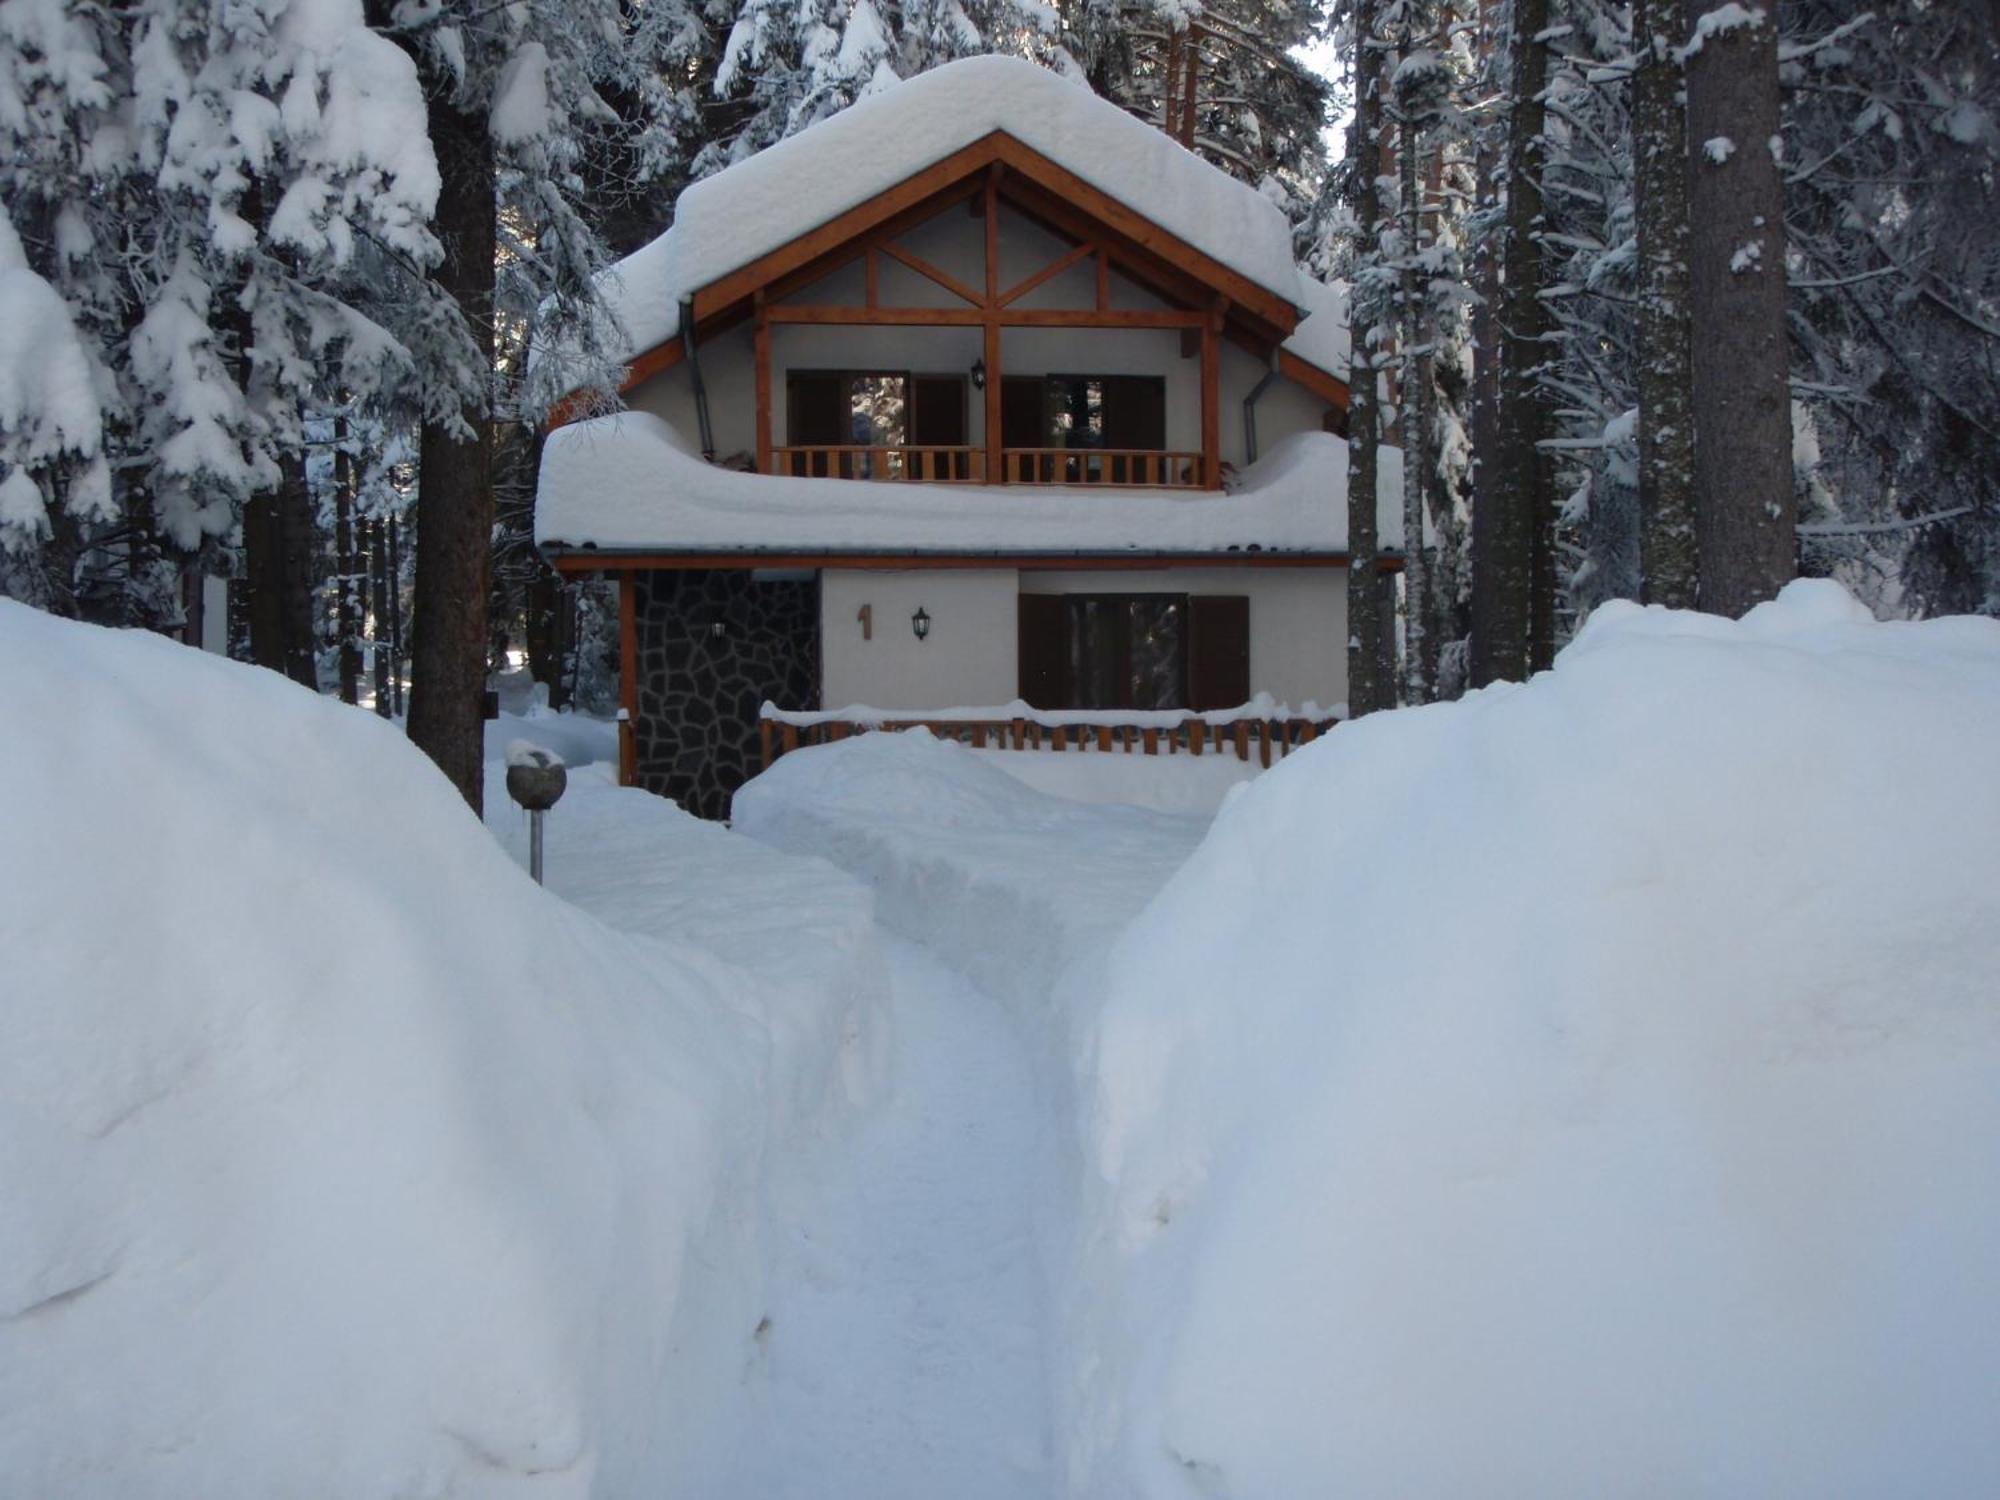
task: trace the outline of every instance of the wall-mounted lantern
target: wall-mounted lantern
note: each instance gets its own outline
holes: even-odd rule
[[[971,383],[975,389],[983,390],[986,384],[987,370],[982,356],[976,360],[970,371]]]
[[[931,618],[921,604],[911,617],[911,622],[914,635],[920,642],[926,639],[930,632],[931,624]]]

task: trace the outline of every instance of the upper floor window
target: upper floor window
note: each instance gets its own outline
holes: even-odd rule
[[[964,376],[885,371],[794,370],[787,374],[787,448],[784,472],[849,478],[966,477],[966,454],[933,455],[913,469],[905,454],[864,450],[959,449],[967,442],[967,382]]]
[[[1051,374],[1046,376],[1007,377],[1003,382],[1003,444],[1010,448],[1158,451],[1166,448],[1166,379],[1156,376]]]

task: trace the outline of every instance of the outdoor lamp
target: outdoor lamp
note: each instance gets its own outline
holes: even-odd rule
[[[970,376],[973,388],[983,390],[986,384],[986,368],[983,357],[976,359],[971,369]]]
[[[926,610],[920,605],[911,617],[912,628],[916,638],[920,641],[926,640],[930,630],[931,619]]]

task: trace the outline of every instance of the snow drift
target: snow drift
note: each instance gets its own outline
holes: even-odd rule
[[[257,672],[148,636],[77,627],[0,600],[0,786],[0,944],[7,957],[0,1007],[0,1487],[25,1495],[699,1495],[732,1441],[730,1403],[762,1313],[759,1187],[767,1154],[844,1106],[836,1014],[807,1026],[795,994],[767,1009],[761,978],[689,943],[628,938],[535,888],[488,837],[439,774],[388,725]]]
[[[1740,623],[1620,604],[1602,608],[1549,674],[1448,705],[1362,720],[1291,758],[1226,804],[1208,840],[1110,953],[1101,1016],[1078,1055],[1090,1165],[1071,1328],[1071,1484],[1076,1495],[1541,1494],[1976,1495],[2000,1487],[2000,967],[2000,623],[1877,624],[1834,584],[1799,583]],[[1088,1014],[1095,986],[1071,985],[1070,1004]]]

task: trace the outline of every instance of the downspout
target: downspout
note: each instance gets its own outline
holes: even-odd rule
[[[714,462],[715,453],[707,395],[698,355],[693,298],[683,298],[679,305],[680,327],[686,361],[690,369],[702,456],[706,462]]]
[[[1255,404],[1278,377],[1279,369],[1278,350],[1274,348],[1270,358],[1269,368],[1246,396],[1243,402],[1246,466],[1253,463],[1258,459],[1258,444],[1255,411]]]

